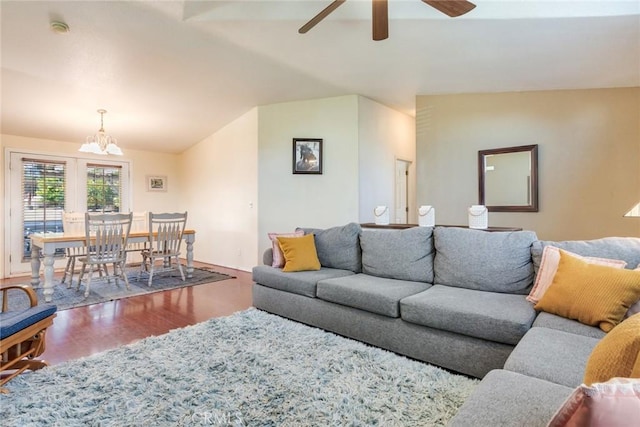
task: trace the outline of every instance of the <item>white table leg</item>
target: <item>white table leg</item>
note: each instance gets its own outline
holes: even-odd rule
[[[44,261],[43,259],[44,267],[44,285],[43,289],[44,297],[46,302],[51,302],[54,291],[54,284],[53,280],[54,274],[54,257],[55,249],[53,245],[49,246],[45,243],[44,252]]]
[[[187,262],[186,269],[187,274],[187,278],[193,278],[193,272],[194,268],[193,263],[193,244],[195,239],[195,235],[188,235],[186,240],[187,250],[186,258]]]
[[[40,247],[36,246],[31,243],[31,283],[32,287],[37,288],[40,286]]]

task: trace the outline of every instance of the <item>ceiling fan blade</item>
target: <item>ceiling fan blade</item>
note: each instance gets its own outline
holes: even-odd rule
[[[335,0],[298,30],[299,34],[304,34],[316,25],[337,8],[347,0]]]
[[[372,0],[372,14],[373,36],[373,40],[378,41],[383,40],[388,38],[388,0]]]
[[[463,15],[467,13],[476,7],[476,5],[467,1],[449,0],[421,0],[425,3],[444,13],[450,17],[455,17]]]

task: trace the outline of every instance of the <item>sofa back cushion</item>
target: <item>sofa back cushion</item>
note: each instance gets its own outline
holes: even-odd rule
[[[538,239],[533,231],[501,232],[492,232],[452,227],[436,227],[434,231],[434,241],[436,250],[435,263],[435,283],[445,285],[485,291],[519,294],[527,294],[533,281],[534,271],[531,256],[531,244]]]
[[[306,228],[297,228],[307,234],[314,234],[317,254],[320,262],[323,267],[347,270],[357,273],[362,271],[359,237],[361,230],[360,224],[355,223],[350,223],[343,226],[334,227],[326,229]]]
[[[626,269],[633,269],[640,264],[640,238],[628,237],[608,237],[599,239],[589,240],[563,241],[537,241],[533,243],[531,250],[533,260],[536,274],[541,264],[543,251],[545,246],[549,245],[586,257],[595,257],[626,261]]]
[[[368,229],[362,230],[360,241],[362,249],[362,265],[363,273],[380,277],[419,282],[433,283],[433,263],[434,251],[432,227],[415,227],[403,230]]]

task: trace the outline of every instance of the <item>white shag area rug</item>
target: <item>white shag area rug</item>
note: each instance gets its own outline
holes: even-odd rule
[[[314,328],[254,309],[223,318],[218,318],[92,356],[24,374],[8,383],[9,394],[0,396],[3,426],[297,426],[444,426],[477,385],[478,381]]]

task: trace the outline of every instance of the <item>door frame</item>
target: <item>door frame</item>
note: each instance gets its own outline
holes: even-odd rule
[[[108,159],[101,156],[91,157],[76,155],[72,153],[59,154],[44,151],[9,147],[4,148],[4,168],[3,172],[4,186],[4,215],[6,227],[4,229],[4,253],[2,263],[4,277],[13,277],[25,275],[30,271],[30,262],[22,262],[22,252],[19,261],[12,260],[17,254],[13,253],[15,249],[16,230],[21,228],[16,222],[12,209],[15,202],[12,185],[21,185],[22,179],[21,172],[18,178],[14,176],[16,165],[12,165],[12,160],[16,161],[16,157],[28,156],[36,159],[65,161],[67,165],[65,179],[66,184],[71,183],[65,194],[65,207],[70,211],[86,210],[86,197],[82,199],[81,194],[86,194],[86,177],[81,179],[86,173],[86,163],[95,163],[107,165],[117,165],[123,167],[123,175],[121,179],[121,184],[124,195],[121,199],[121,210],[127,212],[131,209],[133,197],[132,190],[132,175],[133,163],[131,159]],[[54,268],[64,268],[64,260],[57,260]],[[17,268],[18,263],[25,268]],[[23,215],[19,211],[17,215]],[[16,184],[16,179],[20,181]],[[20,202],[23,197],[19,197]]]
[[[394,194],[393,198],[394,204],[394,218],[395,220],[397,208],[396,204],[398,197],[397,190],[398,192],[398,174],[397,176],[398,165],[400,162],[404,164],[406,173],[404,180],[405,194],[404,194],[406,206],[405,205],[404,219],[405,223],[409,223],[410,217],[410,183],[409,174],[411,169],[412,161],[397,157],[394,157],[394,174],[393,172],[394,179],[393,188]]]

